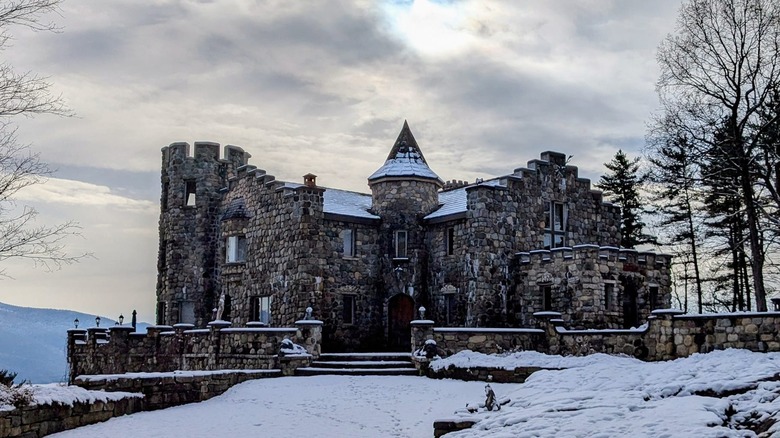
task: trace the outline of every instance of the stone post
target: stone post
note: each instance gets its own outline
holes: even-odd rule
[[[82,362],[84,358],[83,353],[86,340],[87,330],[83,329],[69,329],[67,332],[67,357],[69,365],[69,384],[73,384],[75,377],[80,374],[83,366]]]
[[[134,370],[128,370],[126,366],[129,356],[130,349],[129,340],[129,334],[134,331],[133,326],[121,326],[117,325],[109,328],[108,330],[110,335],[110,360],[114,365],[110,371],[112,373],[123,373]]]
[[[423,348],[427,339],[434,339],[433,325],[436,323],[432,320],[427,320],[422,319],[411,321],[411,339],[412,353]]]
[[[186,349],[187,342],[184,331],[194,329],[194,324],[186,323],[178,323],[173,326],[176,340],[175,345],[176,350],[175,353],[177,355],[176,360],[177,368],[183,371],[185,363],[184,358],[184,353]]]
[[[648,321],[648,330],[646,336],[654,341],[655,345],[655,352],[653,360],[669,360],[677,358],[677,347],[675,339],[674,317],[685,313],[684,311],[676,309],[658,309],[651,312],[651,316]]]
[[[220,361],[219,359],[221,343],[221,336],[220,332],[223,328],[227,328],[231,326],[231,322],[220,320],[216,320],[208,323],[208,327],[210,331],[210,342],[208,364],[208,370],[214,370],[219,369]]]
[[[561,354],[562,347],[557,328],[563,326],[563,321],[561,318],[561,313],[552,311],[541,311],[533,314],[539,325],[545,332],[545,339],[541,342],[543,343],[541,352],[548,354]]]
[[[297,330],[296,337],[296,343],[301,344],[305,347],[308,353],[312,355],[313,359],[318,359],[321,353],[322,329],[323,321],[312,319],[307,320],[299,320],[295,322]]]

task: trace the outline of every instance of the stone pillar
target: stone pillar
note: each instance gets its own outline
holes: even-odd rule
[[[81,373],[83,356],[84,346],[86,342],[87,330],[83,329],[69,329],[67,332],[67,352],[69,367],[69,384],[73,384],[75,377]]]
[[[129,341],[129,334],[134,331],[133,326],[122,326],[118,325],[107,328],[110,335],[110,362],[114,365],[110,372],[113,373],[123,373],[134,370],[128,370],[126,366],[128,360],[130,348]]]
[[[561,318],[562,314],[560,312],[548,311],[542,311],[533,313],[534,318],[538,321],[539,327],[545,331],[545,340],[542,341],[544,345],[541,345],[540,351],[547,354],[561,354],[562,347],[560,338],[558,333],[557,328],[562,327],[564,322]]]
[[[176,340],[175,345],[176,350],[175,353],[177,355],[176,360],[176,365],[179,370],[184,370],[185,361],[184,360],[184,355],[183,357],[186,347],[187,342],[184,331],[194,329],[194,324],[184,323],[178,323],[173,326]]]
[[[434,339],[433,327],[435,323],[431,320],[413,320],[411,323],[411,341],[412,353],[423,348],[427,339]]]
[[[310,355],[315,359],[319,358],[321,352],[322,330],[323,321],[318,320],[299,320],[294,323],[297,329],[296,340],[296,344],[302,344]]]
[[[655,360],[669,360],[677,358],[677,347],[675,339],[674,317],[678,315],[682,315],[686,312],[676,309],[658,309],[651,312],[651,316],[648,321],[649,323],[647,334],[648,340],[652,339],[655,344],[655,355],[653,356],[651,351],[651,357]]]
[[[231,326],[231,323],[227,321],[216,320],[208,323],[208,327],[210,331],[210,339],[209,356],[207,364],[208,370],[214,370],[219,369],[220,363],[219,357],[220,353],[221,341],[220,331]]]

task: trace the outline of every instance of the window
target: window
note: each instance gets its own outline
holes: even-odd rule
[[[260,310],[259,306],[259,302],[260,298],[255,296],[256,297],[250,297],[249,302],[249,321],[254,322],[259,321]]]
[[[552,285],[540,285],[541,290],[543,299],[543,311],[553,311],[552,302]]]
[[[343,247],[343,257],[355,257],[356,253],[355,231],[352,229],[345,229],[342,231]]]
[[[613,282],[605,282],[603,290],[604,290],[604,296],[603,301],[605,310],[610,310],[615,300],[614,293],[615,293],[614,284]]]
[[[567,209],[565,205],[561,203],[549,202],[545,202],[545,219],[544,224],[545,228],[544,243],[545,249],[560,247],[564,246],[564,241],[567,217]]]
[[[355,296],[351,295],[343,295],[343,318],[342,320],[344,324],[353,324],[355,317]]]
[[[241,263],[246,261],[246,256],[247,244],[245,236],[228,236],[226,243],[226,263]]]
[[[163,182],[161,200],[161,208],[163,211],[167,210],[168,206],[168,195],[169,187],[170,185],[168,181],[164,181],[166,182]]]
[[[656,309],[658,306],[658,292],[659,290],[658,286],[652,285],[649,288],[648,298],[649,304],[649,309],[652,310]]]
[[[257,320],[266,324],[270,326],[271,320],[271,312],[272,296],[266,296],[264,297],[259,297],[257,301],[258,303],[258,316]]]
[[[407,258],[407,232],[403,230],[395,231],[395,258]]]
[[[185,183],[185,195],[184,199],[186,207],[195,206],[196,204],[196,184],[195,180],[186,180]]]
[[[157,305],[157,313],[156,324],[159,325],[164,325],[166,321],[166,303],[164,302],[158,302]]]
[[[195,307],[193,301],[181,301],[179,304],[179,322],[182,323],[195,324]]]
[[[445,321],[447,325],[451,325],[455,322],[455,318],[457,307],[456,295],[453,293],[444,295],[445,313]]]
[[[446,251],[447,255],[453,255],[454,253],[454,248],[455,230],[452,226],[446,230]]]

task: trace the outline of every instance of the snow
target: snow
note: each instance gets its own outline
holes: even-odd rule
[[[290,377],[254,380],[235,386],[223,395],[204,402],[112,419],[107,422],[53,435],[58,438],[76,437],[84,438],[120,435],[131,430],[135,436],[158,437],[267,436],[294,437],[430,437],[435,420],[472,418],[478,421],[472,429],[448,434],[447,438],[470,437],[677,437],[756,437],[755,432],[728,427],[750,418],[780,420],[780,374],[780,353],[757,353],[732,349],[666,362],[646,363],[633,358],[599,354],[582,357],[549,356],[534,352],[487,356],[464,351],[447,359],[432,362],[432,367],[449,361],[464,366],[495,366],[510,369],[520,366],[534,366],[566,369],[538,371],[521,384],[491,384],[498,400],[511,400],[499,410],[489,412],[482,408],[469,415],[465,405],[475,407],[484,402],[484,382],[467,382],[410,377],[344,376]],[[780,424],[775,424],[762,436],[780,436]]]
[[[76,377],[77,381],[89,382],[100,381],[113,381],[121,378],[134,379],[154,379],[176,377],[196,377],[217,375],[238,373],[249,374],[279,374],[281,370],[273,369],[257,369],[235,370],[227,369],[225,370],[189,371],[155,372],[142,372],[134,373],[112,374],[81,375]]]
[[[135,436],[149,438],[210,438],[222,436],[245,437],[261,436],[295,438],[313,437],[338,438],[377,437],[432,437],[434,418],[453,416],[455,409],[462,408],[467,402],[476,403],[484,401],[484,382],[443,381],[411,376],[398,377],[382,376],[317,376],[313,377],[291,377],[255,380],[236,385],[224,394],[204,402],[111,419],[106,422],[51,435],[52,438],[103,438],[107,436],[123,436],[130,432]],[[494,388],[499,397],[513,386],[493,384]]]
[[[97,401],[107,402],[120,400],[126,398],[143,398],[142,394],[129,393],[125,392],[114,392],[92,391],[75,386],[67,386],[63,384],[51,383],[53,384],[30,385],[26,387],[31,389],[34,397],[34,404],[45,405],[58,404],[72,406],[77,402],[82,402],[89,403]],[[14,410],[13,406],[0,403],[0,411],[9,410]]]
[[[323,212],[361,218],[379,219],[379,217],[368,212],[372,205],[372,197],[371,195],[337,189],[327,188],[323,195]]]
[[[496,187],[502,187],[501,177],[468,186],[442,192],[439,193],[439,198],[440,208],[424,217],[424,219],[431,219],[466,212],[467,210],[467,194],[466,189],[469,187],[481,186]]]
[[[370,181],[385,177],[406,177],[413,176],[441,181],[438,175],[432,171],[417,150],[411,149],[404,152],[399,151],[396,156],[388,160],[376,171],[367,179]]]

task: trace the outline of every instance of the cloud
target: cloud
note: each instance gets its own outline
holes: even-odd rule
[[[73,180],[54,178],[48,178],[45,182],[28,186],[16,194],[15,199],[25,202],[63,204],[82,207],[93,207],[97,206],[127,210],[134,210],[153,211],[157,208],[156,204],[148,200],[133,199],[113,193],[109,187]]]
[[[45,185],[35,186],[23,196],[50,209],[52,220],[80,217],[85,208],[98,215],[82,223],[103,229],[144,230],[149,248],[126,245],[134,251],[105,248],[133,259],[154,259],[161,147],[176,141],[207,140],[242,146],[253,155],[252,163],[283,180],[299,181],[308,171],[319,175],[319,184],[367,192],[366,178],[381,165],[406,118],[433,169],[444,179],[471,179],[506,174],[549,149],[572,154],[582,176],[596,180],[619,147],[635,157],[642,146],[646,122],[657,105],[655,49],[659,41],[673,29],[680,0],[566,0],[556,1],[440,0],[291,2],[287,0],[111,0],[81,0],[62,3],[62,16],[51,17],[65,28],[61,34],[16,32],[15,46],[2,54],[12,66],[49,76],[56,93],[61,93],[79,117],[19,119],[19,137],[62,173]],[[103,280],[85,274],[73,283],[100,284]],[[154,263],[148,264],[144,279],[154,278]],[[121,262],[104,268],[120,276]],[[154,302],[149,290],[142,299]]]

